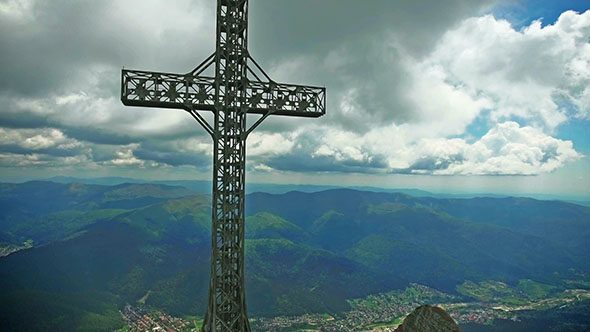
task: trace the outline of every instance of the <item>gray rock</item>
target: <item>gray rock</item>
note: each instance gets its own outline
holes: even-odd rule
[[[425,305],[417,308],[405,318],[402,324],[393,332],[462,332],[455,322],[444,309],[435,306]]]

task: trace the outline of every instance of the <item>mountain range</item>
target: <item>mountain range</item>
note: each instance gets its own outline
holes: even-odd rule
[[[558,200],[586,206],[590,206],[590,196],[584,195],[532,193],[490,193],[455,191],[444,190],[435,192],[412,188],[386,188],[371,186],[351,186],[335,185],[303,184],[284,184],[268,183],[248,182],[245,189],[247,193],[263,192],[267,193],[280,194],[286,193],[292,191],[297,191],[310,193],[334,189],[351,189],[361,191],[367,191],[393,193],[401,193],[417,197],[452,198],[462,198],[491,197],[496,198],[519,197],[534,198],[540,200]],[[158,184],[184,187],[198,193],[210,194],[212,185],[210,180],[150,180],[138,178],[124,177],[102,177],[84,178],[65,176],[54,176],[49,178],[21,179],[4,180],[0,177],[0,182],[22,183],[33,181],[46,181],[65,184],[74,183],[104,185],[110,186],[129,183],[142,184]]]
[[[590,208],[565,202],[506,197],[460,199],[454,198],[415,197],[404,193],[375,192],[344,189],[332,189],[318,192],[250,193],[246,200],[246,284],[249,313],[254,316],[297,315],[310,312],[338,314],[350,308],[347,300],[403,287],[412,281],[453,293],[467,280],[475,282],[491,279],[513,285],[523,278],[554,285],[564,285],[566,280],[586,280],[585,272],[590,269]],[[203,315],[207,298],[210,248],[210,197],[183,186],[148,183],[128,183],[109,185],[35,181],[19,184],[0,183],[0,246],[15,248],[12,253],[0,259],[0,319],[8,330],[30,331],[51,330],[113,330],[123,325],[117,310],[124,304],[140,302],[176,315]]]

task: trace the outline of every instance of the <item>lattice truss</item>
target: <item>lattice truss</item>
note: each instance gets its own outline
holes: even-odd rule
[[[214,53],[203,64],[187,74],[179,74],[133,70],[122,70],[122,78],[121,101],[128,106],[142,106],[146,107],[183,109],[188,111],[192,110],[215,111],[215,78],[198,75],[213,63]],[[276,83],[260,68],[252,58],[247,57],[255,64],[254,68],[247,66],[248,71],[246,95],[247,113],[264,114],[270,112],[275,115],[318,117],[324,115],[326,102],[325,88],[290,84]],[[258,76],[257,72],[263,74]]]
[[[249,54],[247,48],[248,0],[217,0],[217,28],[216,51],[192,71],[185,74],[179,74],[133,70],[122,70],[121,99],[124,105],[133,106],[182,109],[190,113],[213,138],[213,180],[211,276],[207,312],[203,325],[203,332],[250,332],[250,326],[247,317],[244,284],[244,219],[246,140],[247,136],[269,115],[308,117],[318,117],[325,114],[326,95],[325,88],[299,85],[277,83],[272,80]],[[246,114],[258,114],[262,115],[250,128],[246,127]],[[211,111],[213,115],[213,125],[207,122],[199,111]],[[212,69],[213,76],[204,74]]]

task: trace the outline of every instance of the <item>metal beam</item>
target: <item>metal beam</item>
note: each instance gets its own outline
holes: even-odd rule
[[[124,105],[159,108],[194,109],[209,111],[215,111],[215,78],[204,76],[194,76],[190,74],[178,74],[132,70],[122,70],[122,80],[121,99]],[[258,81],[247,81],[245,92],[248,113],[264,115],[270,111],[275,115],[303,117],[319,117],[325,115],[326,97],[325,88],[321,87]]]
[[[217,0],[217,28],[216,51],[188,74],[179,74],[122,69],[121,88],[121,100],[124,105],[146,107],[181,109],[187,111],[213,137],[213,188],[211,245],[212,249],[208,306],[202,329],[205,332],[251,332],[247,316],[244,281],[245,207],[246,137],[270,115],[277,115],[301,117],[320,117],[326,113],[326,88],[289,84],[275,83],[249,55],[247,48],[248,0]],[[247,130],[246,114],[262,114],[260,118]],[[197,110],[213,112],[213,125],[209,124]],[[215,77],[203,76],[203,72],[214,63]],[[249,58],[254,65],[254,69],[248,66]],[[248,73],[255,78],[249,80]]]

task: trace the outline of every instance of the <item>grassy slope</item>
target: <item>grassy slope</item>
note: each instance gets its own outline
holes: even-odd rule
[[[250,312],[255,315],[298,314],[306,311],[333,312],[347,309],[346,299],[401,286],[400,277],[452,290],[467,279],[477,282],[487,279],[501,280],[516,285],[521,278],[551,283],[556,271],[562,278],[576,262],[563,247],[541,237],[520,233],[503,226],[487,223],[473,223],[453,217],[448,209],[443,211],[406,195],[366,193],[344,190],[312,194],[293,193],[282,195],[255,194],[249,197],[249,212],[254,214],[247,218],[246,281]],[[146,303],[176,314],[202,314],[208,289],[210,229],[210,198],[205,195],[178,199],[164,199],[159,203],[123,211],[117,210],[63,212],[63,220],[92,220],[83,233],[45,247],[22,251],[0,260],[0,284],[5,303],[24,301],[22,307],[35,307],[49,297],[21,296],[14,292],[34,294],[40,293],[75,297],[87,291],[94,291],[104,296],[106,308],[121,301],[132,302],[145,297]],[[148,197],[154,188],[139,187],[129,193],[125,190],[109,195],[109,202]],[[88,316],[108,322],[108,311],[81,304],[75,317],[80,320],[88,311],[104,317]],[[539,296],[548,289],[538,283],[519,285],[522,291]],[[97,200],[79,201],[76,206],[103,206]],[[60,220],[59,215],[43,218],[47,224]],[[95,217],[107,212],[112,214],[105,219]],[[570,212],[567,208],[562,218],[568,218]],[[101,203],[105,196],[103,192],[98,196]],[[50,317],[59,318],[55,312]]]

